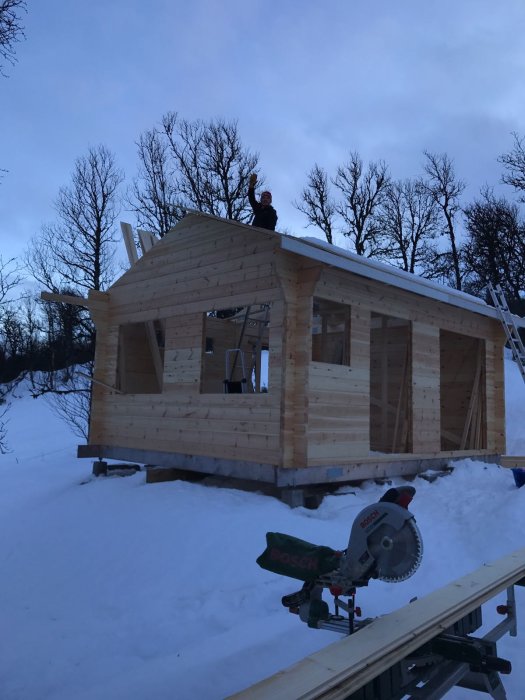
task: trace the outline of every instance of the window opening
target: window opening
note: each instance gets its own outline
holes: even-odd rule
[[[271,304],[265,303],[205,312],[204,317],[202,378],[201,383],[201,393],[267,393],[268,387],[269,335]]]
[[[350,366],[350,337],[351,307],[343,304],[320,298],[314,297],[313,302],[312,347],[312,361]]]
[[[150,393],[161,393],[164,358],[165,330],[165,320],[155,320],[141,323],[132,323],[119,326],[116,386],[120,391],[127,394]]]

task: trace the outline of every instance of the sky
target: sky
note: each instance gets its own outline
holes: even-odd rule
[[[145,130],[153,128],[168,111],[177,111],[182,118],[237,120],[243,144],[260,155],[260,164],[279,216],[278,230],[305,236],[306,220],[293,206],[315,162],[333,173],[352,151],[358,151],[365,163],[383,158],[396,180],[421,174],[424,150],[448,154],[454,161],[457,174],[469,185],[464,195],[471,200],[485,183],[497,186],[502,172],[496,158],[511,149],[513,131],[524,136],[525,6],[521,0],[507,0],[499,4],[486,0],[443,0],[439,2],[344,0],[293,0],[223,0],[151,0],[29,1],[25,24],[26,41],[17,45],[18,64],[8,69],[9,77],[0,80],[0,167],[8,171],[0,185],[0,251],[4,258],[21,255],[43,224],[56,220],[53,205],[60,187],[68,185],[76,158],[86,154],[89,147],[104,144],[112,151],[129,184],[137,171],[136,141]],[[135,224],[133,215],[123,210],[119,219]]]
[[[276,499],[262,494],[181,481],[146,484],[144,470],[127,477],[92,477],[92,461],[76,459],[76,438],[51,410],[44,397],[32,399],[23,383],[10,397],[8,432],[10,452],[0,457],[0,594],[2,623],[0,627],[0,698],[10,700],[220,700],[284,668],[341,638],[337,633],[310,629],[282,607],[281,597],[298,589],[297,582],[259,568],[255,560],[264,549],[266,531],[278,531],[339,550],[346,547],[352,522],[362,508],[377,501],[388,486],[365,481],[360,487],[345,487],[324,499],[318,510],[292,509]],[[416,495],[410,506],[424,541],[423,559],[415,575],[400,584],[375,581],[357,591],[356,601],[367,618],[389,613],[522,547],[525,524],[525,487],[517,489],[510,469],[463,459],[451,474],[432,481],[415,478]],[[513,663],[512,675],[502,677],[509,700],[522,700],[525,683],[525,588],[516,587],[518,637],[505,636],[498,643],[498,654]],[[514,361],[505,360],[508,454],[525,454],[525,389]],[[505,602],[504,593],[483,606],[484,628],[474,634],[481,637],[500,620],[494,607]],[[454,688],[446,700],[474,700],[471,692]]]

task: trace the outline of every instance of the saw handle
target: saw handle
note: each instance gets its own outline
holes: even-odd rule
[[[411,486],[390,487],[381,498],[379,502],[385,502],[394,503],[406,509],[413,499],[416,492],[415,488]]]

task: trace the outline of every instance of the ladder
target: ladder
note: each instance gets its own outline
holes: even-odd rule
[[[488,289],[495,307],[498,313],[514,358],[520,370],[522,377],[525,383],[525,349],[517,328],[514,321],[514,318],[510,311],[504,294],[500,285],[493,285],[489,282]]]
[[[226,366],[225,371],[226,377],[224,381],[224,387],[225,393],[246,393],[247,389],[246,369],[244,359],[244,354],[242,350],[242,343],[248,322],[251,306],[247,306],[242,326],[238,343],[238,347],[226,351],[225,360]],[[237,360],[240,355],[241,361],[241,365],[242,377],[240,381],[233,381]],[[230,368],[229,357],[231,353],[234,353],[232,363]]]

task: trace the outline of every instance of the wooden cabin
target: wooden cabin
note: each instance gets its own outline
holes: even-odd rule
[[[97,331],[89,444],[80,446],[78,456],[115,459],[263,482],[281,488],[413,474],[466,457],[496,461],[505,450],[505,424],[503,350],[506,336],[496,311],[480,299],[343,250],[316,239],[302,239],[203,214],[190,213],[140,258],[106,293],[92,292],[86,301]]]

